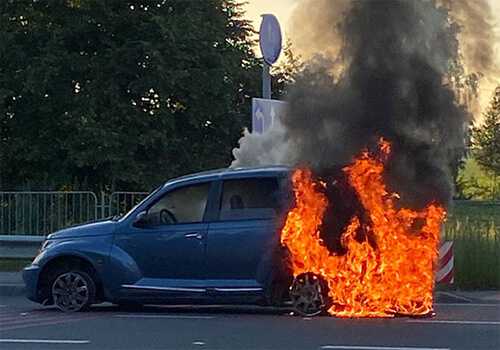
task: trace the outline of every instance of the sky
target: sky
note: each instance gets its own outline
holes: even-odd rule
[[[286,37],[287,28],[288,24],[288,20],[294,8],[301,0],[247,0],[248,4],[246,8],[247,12],[247,17],[254,22],[254,26],[258,29],[260,22],[260,14],[270,13],[273,14],[277,17],[281,24],[284,35]],[[500,46],[500,0],[489,0],[493,12],[496,16],[497,46]]]
[[[300,0],[248,0],[247,10],[247,14],[248,18],[254,22],[254,26],[257,30],[261,22],[260,15],[269,13],[274,14],[278,19],[281,25],[285,38],[286,34],[288,20],[295,6]]]
[[[281,25],[284,38],[283,42],[286,42],[288,29],[289,29],[289,20],[294,9],[301,0],[247,0],[248,4],[246,8],[248,18],[253,21],[254,27],[258,30],[261,21],[260,16],[261,14],[270,13],[275,15],[278,19]],[[500,67],[500,0],[488,0],[491,6],[492,11],[495,17],[495,30],[496,34],[495,53],[497,67]],[[480,85],[480,100],[481,110],[483,110],[487,105],[495,87],[499,82],[490,80]]]

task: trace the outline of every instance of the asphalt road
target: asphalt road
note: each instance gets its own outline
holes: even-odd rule
[[[426,319],[410,318],[380,319],[339,319],[331,317],[304,318],[290,315],[287,311],[261,308],[213,307],[171,307],[151,306],[132,312],[111,305],[96,307],[85,313],[63,314],[52,308],[43,308],[20,297],[0,297],[0,349],[86,349],[194,349],[198,350],[219,349],[332,349],[375,350],[500,349],[500,304],[436,304],[436,317]]]

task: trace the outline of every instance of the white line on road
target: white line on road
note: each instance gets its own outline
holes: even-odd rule
[[[405,322],[412,323],[430,323],[451,324],[455,324],[474,325],[500,325],[500,321],[478,321],[458,320],[408,320]]]
[[[500,308],[500,304],[487,304],[469,303],[436,303],[433,305],[442,306],[463,306],[482,307],[493,307]]]
[[[141,315],[129,314],[125,314],[123,315],[115,315],[112,317],[123,318],[157,318],[178,319],[213,319],[216,317],[212,316],[193,316],[173,315]]]
[[[42,339],[0,339],[0,343],[29,343],[50,344],[87,344],[91,342],[88,340],[64,340]]]
[[[449,292],[439,291],[441,292],[437,292],[437,294],[440,294],[448,296],[454,298],[464,300],[470,302],[472,302],[472,299],[466,297],[460,296]]]
[[[430,348],[424,347],[426,348],[420,347],[397,347],[375,346],[360,346],[338,345],[324,345],[326,346],[321,346],[321,349],[332,349],[355,350],[451,350],[448,348]]]

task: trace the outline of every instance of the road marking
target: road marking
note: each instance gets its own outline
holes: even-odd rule
[[[157,318],[178,319],[213,319],[216,317],[212,316],[193,316],[173,315],[141,315],[129,314],[125,314],[123,315],[115,315],[112,317],[123,318]]]
[[[494,307],[499,308],[500,306],[500,304],[487,304],[469,303],[436,303],[433,305],[440,306],[463,306],[482,307]]]
[[[40,327],[51,325],[55,325],[64,324],[71,322],[80,321],[84,319],[67,319],[69,320],[60,321],[62,320],[45,321],[42,323],[30,323],[13,325],[9,325],[6,327],[2,326],[1,331],[14,330],[21,329],[25,328]],[[91,320],[95,318],[93,318],[87,318],[84,320]]]
[[[68,315],[59,313],[37,312],[30,313],[29,315],[24,316],[20,316],[19,313],[4,313],[0,312],[0,330],[2,331],[32,327],[39,327],[49,325],[65,323],[95,319],[99,317],[99,315],[94,314]]]
[[[29,343],[50,344],[86,344],[90,343],[90,340],[63,340],[43,339],[0,339],[0,343]]]
[[[194,345],[198,345],[200,346],[205,345],[205,342],[201,341],[195,341],[191,343]]]
[[[469,298],[461,296],[448,292],[442,291],[440,291],[436,293],[448,296],[454,298],[464,300],[470,302],[474,301],[473,300]]]
[[[321,349],[332,349],[355,350],[451,350],[448,348],[439,348],[417,347],[397,347],[375,346],[359,346],[337,345],[324,345],[326,346],[321,346]]]
[[[500,321],[483,321],[453,320],[407,320],[408,323],[432,323],[451,324],[455,324],[474,325],[500,325]]]

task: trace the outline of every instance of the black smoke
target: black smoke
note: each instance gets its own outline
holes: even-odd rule
[[[328,63],[323,62],[312,64],[301,76],[289,96],[290,109],[287,118],[283,122],[288,138],[295,140],[298,158],[320,172],[335,165],[345,165],[364,148],[376,144],[381,136],[391,141],[393,152],[388,164],[387,175],[391,189],[401,194],[404,202],[418,207],[426,204],[433,199],[446,204],[453,192],[452,174],[465,146],[464,128],[469,118],[468,112],[456,103],[454,92],[446,85],[448,65],[455,61],[458,54],[454,30],[449,21],[447,11],[431,1],[355,1],[342,24],[344,39],[341,55],[346,68],[338,79],[328,73]]]
[[[235,151],[236,165],[272,164],[305,165],[312,167],[315,173],[324,175],[330,169],[345,166],[366,147],[374,147],[381,136],[391,141],[393,153],[387,164],[387,182],[390,189],[401,194],[401,204],[415,208],[421,207],[433,200],[446,205],[453,194],[453,176],[465,148],[465,129],[471,117],[466,108],[458,103],[452,87],[452,71],[459,61],[458,26],[453,23],[448,9],[433,1],[364,0],[351,2],[344,12],[325,11],[332,16],[330,24],[342,36],[341,46],[336,57],[318,55],[309,61],[288,93],[289,111],[279,126],[281,133],[274,131],[261,138],[244,137],[240,142],[240,148]],[[265,149],[268,159],[264,156],[258,145],[272,141],[273,147]],[[336,1],[321,1],[322,6],[336,7]],[[259,150],[259,158],[255,158],[255,150]],[[330,22],[323,20],[323,27]],[[344,18],[339,22],[340,14]]]

